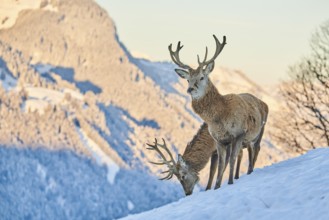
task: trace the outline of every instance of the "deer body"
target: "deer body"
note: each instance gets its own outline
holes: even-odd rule
[[[205,167],[211,157],[211,163],[208,183],[206,189],[207,190],[211,189],[212,184],[214,175],[216,171],[218,163],[218,156],[216,147],[216,143],[212,136],[210,135],[207,123],[203,123],[197,133],[193,138],[187,145],[183,155],[179,155],[178,158],[179,158],[177,163],[173,161],[174,166],[168,166],[169,169],[172,169],[172,173],[178,178],[183,187],[185,194],[188,195],[192,194],[194,186],[198,182],[199,178],[199,172]],[[243,152],[241,148],[238,157],[238,161],[236,169],[235,178],[238,179],[241,160],[243,155]],[[148,144],[150,150],[158,149],[158,146],[163,147],[169,152],[169,151],[165,144],[163,145],[159,145],[156,140],[154,145]],[[250,160],[251,156],[250,154],[254,153],[248,146],[249,160],[249,166],[253,166],[255,161]],[[166,161],[163,154],[159,153],[162,158]]]
[[[195,186],[199,179],[199,172],[205,167],[208,162],[210,158],[212,158],[211,163],[209,178],[206,190],[210,189],[212,184],[213,178],[217,168],[218,157],[214,139],[213,139],[208,130],[208,127],[206,123],[203,123],[197,133],[189,143],[188,143],[182,156],[178,155],[178,162],[176,167],[178,175],[177,176],[184,189],[186,195],[192,194],[194,186]]]
[[[219,42],[215,35],[214,36],[216,43],[216,50],[215,55],[211,59],[207,61],[207,47],[204,60],[201,63],[198,55],[198,61],[199,65],[196,70],[182,63],[179,58],[179,51],[182,47],[179,41],[176,51],[173,52],[170,44],[169,49],[172,60],[183,69],[175,69],[177,74],[188,81],[189,85],[187,92],[191,94],[192,100],[192,107],[197,114],[209,125],[209,132],[215,141],[218,154],[218,173],[215,188],[219,188],[221,184],[223,173],[229,161],[230,167],[229,184],[233,184],[233,172],[236,159],[243,145],[248,146],[248,151],[255,151],[255,153],[249,153],[249,160],[254,162],[249,164],[248,173],[252,172],[256,158],[258,154],[260,141],[261,140],[268,113],[268,108],[266,104],[257,98],[250,94],[235,94],[221,95],[208,77],[214,67],[214,61],[226,44],[226,36],[223,37],[223,43]]]
[[[192,141],[188,143],[182,156],[177,166],[178,173],[181,174],[178,176],[186,194],[192,193],[194,186],[196,183],[195,179],[199,179],[198,175],[201,170],[205,167],[211,157],[211,163],[210,168],[209,177],[206,189],[207,190],[211,189],[212,184],[214,175],[216,171],[218,163],[218,156],[216,147],[216,143],[214,139],[209,132],[208,125],[204,122],[197,133],[193,138]],[[243,155],[242,148],[238,156],[238,163],[235,175],[235,178],[238,179],[241,160]],[[193,174],[190,180],[186,179],[183,181],[181,177],[189,173]],[[250,150],[249,153],[253,153]],[[251,160],[250,163],[254,163]]]
[[[223,95],[219,94],[217,90],[211,82],[209,82],[209,88],[205,95],[199,99],[192,99],[192,108],[209,126],[209,132],[216,141],[227,142],[231,142],[232,138],[236,138],[243,134],[243,142],[248,143],[256,140],[266,120],[264,121],[267,110],[264,109],[267,107],[265,103],[250,94],[235,94]]]
[[[209,87],[205,93],[205,95],[198,99],[192,99],[192,106],[194,110],[209,126],[209,132],[216,142],[217,148],[221,157],[219,160],[221,162],[218,168],[219,179],[217,179],[216,185],[217,189],[220,185],[223,173],[230,158],[230,172],[229,183],[233,183],[233,173],[235,160],[243,146],[254,146],[262,132],[264,124],[265,125],[268,112],[268,108],[265,103],[250,94],[235,94],[223,95],[219,94],[216,88],[209,82]],[[254,163],[250,166],[247,173],[251,173],[253,169]],[[258,155],[259,148],[255,149]],[[254,158],[249,158],[250,160],[254,160]],[[252,151],[254,149],[248,149]]]
[[[188,143],[182,156],[185,162],[189,164],[192,170],[196,171],[197,173],[201,171],[206,165],[210,158],[214,153],[217,153],[217,150],[215,146],[215,142],[208,130],[208,125],[205,123],[203,123],[197,133],[189,143]]]

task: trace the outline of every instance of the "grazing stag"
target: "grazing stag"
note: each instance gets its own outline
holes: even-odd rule
[[[159,144],[155,138],[154,145],[148,144],[149,148],[147,149],[157,151],[163,162],[150,162],[158,165],[167,165],[169,170],[162,173],[167,173],[169,174],[160,180],[171,179],[175,175],[183,186],[184,191],[186,195],[192,194],[195,185],[199,179],[199,173],[206,165],[211,157],[211,161],[210,170],[208,183],[206,189],[207,190],[211,189],[213,178],[217,168],[218,160],[217,150],[215,146],[215,141],[209,133],[207,124],[203,123],[197,133],[193,138],[187,145],[183,155],[178,154],[178,160],[176,163],[171,153],[167,147],[165,142],[165,140],[163,144]],[[241,160],[243,153],[241,149],[238,158],[238,163],[236,168],[235,179],[239,179],[239,172]],[[165,156],[161,151],[160,148],[164,149],[170,157],[170,160],[167,160]],[[249,161],[249,166],[253,166],[255,161]],[[251,152],[248,147],[249,155]]]
[[[208,125],[211,136],[215,139],[219,162],[218,165],[218,172],[215,189],[221,186],[222,177],[228,163],[230,163],[229,178],[228,184],[233,184],[233,174],[236,158],[243,145],[248,146],[256,152],[249,155],[249,160],[254,162],[258,154],[260,141],[264,130],[264,126],[266,122],[268,113],[268,106],[258,98],[250,94],[232,94],[224,95],[220,94],[209,78],[209,75],[214,68],[214,62],[216,58],[220,53],[226,44],[226,38],[224,35],[222,44],[213,34],[216,44],[216,50],[214,56],[208,61],[207,56],[208,51],[207,46],[204,60],[201,63],[198,55],[198,66],[195,70],[189,66],[182,63],[179,57],[179,52],[183,46],[178,43],[176,51],[172,51],[171,43],[168,48],[173,62],[183,69],[175,69],[177,74],[188,81],[188,88],[187,92],[192,96],[192,108]],[[252,172],[253,166],[249,166],[248,173]]]

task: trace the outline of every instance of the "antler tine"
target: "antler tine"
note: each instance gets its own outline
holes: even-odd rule
[[[176,163],[171,153],[167,147],[166,144],[165,140],[162,138],[163,142],[163,144],[159,144],[156,138],[155,137],[154,145],[148,144],[148,143],[146,144],[150,147],[146,149],[153,150],[155,150],[160,156],[160,157],[164,160],[160,162],[156,162],[148,161],[151,163],[157,165],[167,165],[169,169],[169,170],[161,172],[162,174],[164,173],[168,173],[168,175],[160,179],[161,180],[167,179],[171,179],[174,173],[175,174],[177,172],[176,169]],[[163,148],[166,151],[170,158],[170,160],[167,160],[166,158],[159,148],[159,147]]]
[[[223,36],[223,41],[221,44],[215,35],[213,35],[214,38],[216,42],[216,51],[214,57],[212,58],[213,60],[216,59],[216,58],[221,52],[226,44],[226,36]]]
[[[199,61],[199,66],[207,65],[208,64],[214,61],[221,52],[226,44],[226,36],[223,36],[223,40],[221,44],[215,35],[212,36],[214,37],[216,44],[216,50],[214,55],[210,60],[206,61],[207,51],[206,49],[206,55],[204,61],[200,63]]]
[[[156,165],[164,165],[168,163],[163,162],[154,162],[150,161],[148,162]]]
[[[163,153],[159,150],[158,146],[162,146],[160,145],[159,145],[156,138],[155,139],[154,145],[148,144],[147,142],[147,145],[151,147],[153,151],[154,150],[157,151],[164,161],[164,162],[168,162],[166,158]],[[154,163],[153,161],[152,163]],[[160,163],[159,165],[161,165]]]
[[[183,44],[181,47],[180,44],[182,42],[179,41],[177,45],[176,51],[178,51],[182,49],[183,48]]]
[[[166,145],[166,143],[164,139],[162,138],[164,144],[160,145],[162,144],[158,144],[158,146],[162,147],[168,154],[170,158],[174,165],[176,165],[176,163],[171,153]]]
[[[204,58],[203,62],[200,62],[199,57],[199,55],[197,55],[198,61],[199,66],[200,65],[206,61],[208,52],[208,48],[206,47],[205,57]]]
[[[166,180],[164,179],[168,180],[172,178],[173,177],[173,173],[169,173],[168,175],[164,177],[159,179],[160,180]]]
[[[191,67],[187,65],[182,63],[180,60],[179,55],[179,51],[183,48],[183,44],[182,46],[180,40],[177,45],[176,51],[172,51],[172,45],[171,43],[168,47],[170,54],[172,60],[175,64],[184,69],[191,69]]]

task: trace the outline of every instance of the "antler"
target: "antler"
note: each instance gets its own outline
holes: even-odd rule
[[[166,164],[168,166],[169,170],[160,173],[168,173],[168,175],[159,179],[162,180],[166,179],[168,180],[172,178],[174,174],[177,174],[176,163],[171,153],[167,147],[166,144],[165,140],[162,138],[164,144],[159,144],[156,138],[155,139],[154,145],[149,144],[147,143],[148,146],[150,146],[146,149],[150,150],[154,150],[159,153],[159,154],[163,160],[162,162],[151,162],[150,160],[150,163],[158,165],[164,165]],[[170,161],[168,161],[164,155],[159,148],[159,147],[163,148],[166,151],[170,158]]]
[[[210,60],[206,61],[207,59],[208,49],[206,46],[206,51],[204,60],[201,62],[200,63],[199,55],[197,55],[199,66],[199,67],[202,66],[208,65],[210,63],[214,61],[221,52],[224,47],[226,43],[226,36],[223,36],[223,41],[221,44],[215,35],[212,36],[214,37],[216,44],[216,50],[214,56]]]
[[[192,69],[191,67],[187,65],[182,63],[180,60],[179,55],[179,51],[183,48],[183,44],[181,47],[180,43],[181,43],[179,40],[176,51],[174,53],[172,50],[172,45],[171,43],[168,47],[172,61],[180,67],[184,69]]]

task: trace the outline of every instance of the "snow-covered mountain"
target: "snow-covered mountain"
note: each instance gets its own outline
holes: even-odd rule
[[[150,166],[146,161],[155,157],[144,148],[146,142],[152,141],[154,137],[165,137],[173,151],[182,152],[200,126],[201,121],[193,112],[190,106],[190,99],[186,92],[185,83],[172,70],[176,67],[170,62],[155,62],[134,58],[119,40],[113,22],[104,10],[91,0],[70,0],[65,2],[54,0],[52,1],[42,1],[39,8],[21,11],[12,27],[0,30],[2,69],[8,73],[2,84],[7,86],[8,82],[18,82],[16,88],[5,96],[10,100],[15,91],[24,94],[18,104],[23,111],[11,115],[13,121],[15,117],[26,118],[31,117],[32,113],[41,115],[42,120],[34,119],[37,129],[26,129],[16,123],[10,123],[4,132],[2,143],[7,145],[32,146],[45,146],[51,148],[61,148],[65,146],[88,155],[93,154],[86,145],[86,138],[92,139],[118,163],[139,167],[147,166],[152,172],[157,172],[160,167]],[[212,75],[213,80],[222,93],[239,92],[250,92],[270,103],[270,112],[277,105],[277,101],[265,90],[250,80],[242,72],[221,68],[217,68]],[[257,164],[263,166],[286,158],[286,151],[273,144],[269,135],[265,135],[264,146]],[[54,126],[54,111],[66,126]],[[62,137],[55,139],[51,133],[61,130]],[[21,129],[29,131],[38,130],[35,135],[27,135]],[[46,129],[41,128],[43,123],[50,122]],[[14,108],[10,101],[7,108]],[[79,125],[84,127],[82,134]],[[206,183],[205,177],[200,183]],[[9,117],[2,117],[7,122]],[[47,10],[54,7],[57,10]],[[62,127],[67,129],[62,133]],[[28,127],[32,123],[26,123]]]
[[[250,176],[244,175],[232,185],[225,185],[221,188],[217,190],[198,193],[167,205],[163,207],[139,214],[126,217],[125,220],[155,219],[160,220],[174,220],[225,219],[229,220],[240,219],[266,219],[270,220],[275,219],[289,220],[294,219],[304,220],[312,219],[325,220],[329,218],[329,175],[326,174],[329,164],[329,148],[313,150],[302,156],[278,163],[262,169],[257,169]]]
[[[9,219],[114,219],[125,216],[130,213],[137,213],[172,202],[183,196],[183,193],[178,185],[170,182],[163,183],[144,172],[133,170],[122,169],[118,170],[114,168],[109,169],[104,166],[97,165],[97,163],[84,156],[77,156],[74,152],[67,150],[63,150],[54,152],[46,149],[19,149],[7,146],[0,146],[0,219],[6,220]]]
[[[3,150],[0,154],[16,154],[24,158],[28,154],[38,158],[40,148],[45,148],[47,158],[68,151],[82,157],[87,157],[100,166],[106,166],[106,179],[122,190],[126,188],[115,180],[121,171],[129,174],[141,172],[139,179],[140,186],[155,175],[160,176],[161,167],[152,165],[147,161],[157,159],[156,155],[145,149],[145,143],[153,141],[155,137],[166,139],[170,149],[176,153],[182,153],[186,145],[192,138],[200,126],[202,120],[192,111],[190,98],[186,93],[186,82],[179,78],[173,70],[176,66],[170,62],[152,62],[134,57],[119,39],[114,23],[105,11],[92,0],[48,0],[36,1],[25,0],[21,1],[6,1],[6,8],[10,8],[12,13],[2,13],[9,18],[3,20],[0,30],[0,144],[16,150]],[[275,120],[272,115],[279,107],[278,101],[274,95],[253,82],[242,72],[225,68],[216,68],[212,74],[212,80],[223,94],[230,93],[251,92],[270,105],[270,115],[257,165],[262,167],[292,156],[273,141],[269,133]],[[154,183],[154,191],[163,183],[168,191],[177,192],[177,180],[172,181],[176,184],[161,182]],[[154,194],[147,193],[148,200],[143,204],[144,210],[158,206],[157,197],[151,202]],[[208,175],[209,164],[201,174],[200,186],[204,188]],[[172,201],[182,196],[182,194],[170,194],[166,202]],[[246,172],[246,156],[242,165],[241,172]],[[124,212],[125,214],[143,210],[135,208]],[[14,161],[20,157],[11,156]],[[4,172],[12,167],[6,166]],[[123,199],[125,205],[128,199]],[[104,196],[111,194],[107,191]],[[63,172],[57,175],[68,174]]]

